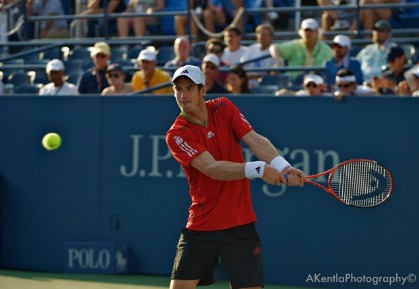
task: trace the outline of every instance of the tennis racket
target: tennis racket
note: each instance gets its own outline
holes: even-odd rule
[[[306,176],[305,182],[318,187],[324,190],[341,202],[347,205],[364,208],[373,207],[381,204],[387,200],[392,192],[393,182],[390,171],[380,164],[375,161],[366,159],[352,159],[343,162],[324,172],[314,175]],[[327,183],[327,187],[313,181],[313,179],[329,174]]]

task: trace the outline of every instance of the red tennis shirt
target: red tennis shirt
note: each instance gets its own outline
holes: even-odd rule
[[[232,181],[220,181],[212,179],[190,165],[191,161],[206,150],[217,160],[222,160],[243,163],[245,162],[242,151],[240,140],[245,134],[252,130],[251,126],[235,105],[229,99],[222,97],[212,100],[205,101],[208,112],[208,120],[207,127],[189,122],[183,115],[178,116],[166,135],[166,142],[171,151],[173,156],[181,165],[187,178],[190,189],[190,195],[192,203],[190,207],[188,221],[186,227],[193,230],[204,231],[220,230],[250,223],[256,221],[251,199],[249,179],[244,179]]]

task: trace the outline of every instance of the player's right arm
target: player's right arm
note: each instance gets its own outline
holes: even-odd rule
[[[238,180],[243,179],[247,177],[245,172],[246,168],[246,163],[241,163],[226,161],[219,161],[215,160],[213,156],[207,151],[205,151],[198,155],[191,161],[191,165],[198,170],[209,177],[215,180],[225,181],[234,180]],[[266,183],[274,185],[286,184],[287,182],[284,176],[280,173],[274,168],[267,164],[265,164],[263,169],[263,173],[260,178],[262,178]]]

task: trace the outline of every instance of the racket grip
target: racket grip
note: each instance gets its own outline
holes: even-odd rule
[[[287,181],[288,179],[288,174],[282,174],[286,179]]]

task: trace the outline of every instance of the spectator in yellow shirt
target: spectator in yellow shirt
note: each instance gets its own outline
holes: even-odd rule
[[[150,93],[157,94],[173,94],[171,83],[170,84],[171,79],[170,75],[166,72],[157,68],[156,67],[156,55],[153,50],[147,49],[143,49],[137,58],[141,69],[133,74],[131,82],[134,91],[139,91],[153,87],[167,82],[168,86],[151,91]]]

